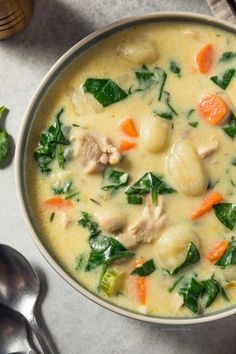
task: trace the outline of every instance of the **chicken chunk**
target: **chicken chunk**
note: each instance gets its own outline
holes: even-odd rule
[[[122,234],[117,237],[118,241],[120,241],[127,249],[136,247],[139,244],[151,243],[158,238],[160,232],[164,226],[166,222],[167,218],[167,214],[164,210],[164,205],[162,197],[159,196],[159,205],[153,209],[149,202],[144,209],[143,214],[140,220],[133,226],[129,227],[127,233]]]
[[[101,171],[105,168],[107,164],[113,165],[119,162],[120,158],[120,154],[117,148],[110,144],[106,138],[101,138],[98,142],[90,133],[84,133],[82,129],[78,130],[77,134],[71,137],[71,141],[73,142],[74,157],[79,157],[83,167],[84,167],[86,173],[90,174]]]
[[[209,139],[208,143],[198,146],[197,151],[198,154],[201,158],[205,158],[209,156],[214,153],[214,152],[218,150],[219,146],[219,144],[215,137],[213,136]]]
[[[103,230],[108,232],[111,233],[116,233],[123,230],[126,224],[126,216],[121,213],[117,211],[107,210],[103,210],[94,213],[94,216],[97,221]]]

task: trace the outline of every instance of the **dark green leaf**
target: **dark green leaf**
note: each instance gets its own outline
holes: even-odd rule
[[[217,85],[224,90],[227,88],[235,72],[235,69],[227,69],[223,74],[222,78],[220,78],[217,76],[212,76],[210,79]]]
[[[220,291],[220,286],[219,282],[212,278],[203,281],[202,284],[204,288],[203,292],[206,297],[206,302],[205,306],[206,308],[210,306],[213,303],[217,296]]]
[[[221,286],[221,294],[225,301],[230,302],[230,300],[223,286]]]
[[[50,216],[50,222],[52,222],[53,221],[55,216],[55,212],[52,212]]]
[[[181,69],[179,64],[174,61],[171,61],[169,66],[169,70],[177,75],[177,77],[181,77]]]
[[[189,265],[195,263],[200,259],[200,255],[198,250],[194,243],[191,242],[188,247],[187,250],[186,256],[184,262],[176,268],[173,270],[168,272],[172,275],[176,274],[177,273],[184,268]]]
[[[222,203],[218,204],[213,207],[215,212],[216,217],[220,220],[221,223],[231,230],[233,229],[236,221],[236,204],[234,203]]]
[[[178,292],[180,294],[179,295],[183,296],[184,305],[190,309],[193,313],[197,313],[198,311],[198,301],[203,289],[203,285],[193,278],[192,277],[188,284],[184,287],[180,288]]]
[[[153,113],[157,115],[162,118],[169,120],[172,120],[173,118],[173,113],[169,112],[162,112],[154,111]]]
[[[78,196],[79,192],[77,191],[78,192],[74,192],[70,194],[68,194],[67,197],[66,195],[64,199],[66,200],[74,198],[76,196]],[[76,200],[79,201],[79,199]]]
[[[223,131],[229,136],[233,139],[235,137],[236,133],[236,120],[234,116],[232,115],[231,119],[230,120],[229,124],[223,127],[222,128]]]
[[[104,191],[111,190],[111,192],[117,191],[118,189],[123,187],[127,185],[128,183],[129,176],[127,172],[120,171],[116,170],[113,170],[113,169],[109,167],[105,169],[104,174],[104,180],[102,188]]]
[[[76,257],[75,262],[76,263],[75,270],[79,271],[80,270],[83,268],[84,268],[85,262],[85,258],[84,254],[79,255],[81,256]]]
[[[189,118],[190,118],[190,116],[197,110],[195,109],[191,109],[187,112],[186,117]]]
[[[184,277],[184,275],[183,275],[179,277],[168,290],[169,293],[171,293],[176,287]]]
[[[128,196],[131,195],[141,195],[149,193],[151,193],[153,203],[156,204],[157,202],[157,198],[158,194],[166,194],[175,192],[175,190],[169,186],[163,181],[163,177],[154,175],[153,173],[149,172],[148,172],[143,176],[133,185],[128,187],[125,192]]]
[[[153,273],[155,270],[156,268],[153,259],[151,259],[147,261],[142,265],[136,268],[131,274],[132,275],[142,276],[147,276]]]
[[[195,128],[198,126],[198,122],[196,121],[194,121],[192,122],[187,123],[192,127]]]
[[[119,101],[124,99],[129,96],[128,95],[125,91],[118,86],[115,82],[109,79],[104,79],[88,78],[83,85],[84,92],[92,94],[97,101],[104,107],[106,107]]]
[[[225,266],[236,264],[236,241],[232,241],[228,246],[227,248],[221,257],[215,264],[221,267],[227,267]]]
[[[214,188],[219,182],[219,180],[215,180],[214,182],[210,181],[209,182],[207,188],[207,190],[210,190]]]
[[[0,163],[5,160],[8,154],[9,150],[9,138],[8,133],[4,130],[0,130]]]
[[[236,53],[234,52],[226,51],[228,52],[224,52],[221,56],[219,62],[225,62],[230,60],[236,57]]]
[[[127,198],[127,200],[129,204],[140,205],[142,204],[142,197],[138,195],[128,195]]]
[[[157,80],[156,74],[154,71],[150,71],[147,67],[148,66],[143,65],[140,71],[135,72],[135,75],[139,83],[139,88],[137,89],[141,91],[144,90],[149,89]]]
[[[178,116],[177,112],[175,110],[172,106],[170,102],[171,96],[169,92],[165,91],[164,92],[164,97],[166,104],[169,109],[174,115]]]
[[[62,131],[62,124],[60,121],[60,117],[64,111],[63,107],[57,114],[53,125],[49,127],[47,131],[41,133],[40,137],[40,141],[34,155],[35,160],[38,166],[42,173],[49,173],[51,170],[50,164],[56,157],[58,162],[59,167],[63,168],[65,163],[64,150],[63,145],[69,145],[70,143],[68,139],[65,136]]]
[[[78,222],[81,226],[88,229],[90,233],[91,237],[92,236],[98,235],[101,231],[100,230],[99,224],[93,219],[92,215],[86,212],[81,212],[82,216],[82,217]]]
[[[111,237],[108,238],[109,243],[108,247],[104,250],[100,252],[92,250],[90,254],[88,262],[85,271],[89,271],[95,268],[99,265],[108,264],[114,260],[126,257],[131,257],[135,255],[133,252],[126,250],[124,246],[118,241],[115,239]]]
[[[160,86],[158,100],[161,101],[162,96],[165,84],[167,77],[167,75],[165,71],[159,68],[157,68],[159,77],[160,79]]]
[[[232,165],[235,166],[236,166],[236,157],[232,157],[231,162]]]

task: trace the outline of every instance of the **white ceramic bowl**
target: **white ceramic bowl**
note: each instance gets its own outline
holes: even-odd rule
[[[27,137],[30,132],[30,127],[35,115],[35,113],[48,88],[57,78],[65,67],[66,67],[87,48],[101,40],[118,31],[135,25],[153,22],[168,21],[181,21],[201,23],[227,30],[236,34],[236,26],[207,16],[192,13],[174,12],[164,12],[162,13],[155,13],[132,17],[115,22],[100,29],[89,35],[75,45],[62,56],[53,66],[48,72],[40,84],[30,102],[22,123],[16,147],[15,168],[16,185],[18,198],[23,217],[31,235],[36,245],[44,257],[53,268],[73,287],[88,298],[98,304],[116,313],[135,319],[159,324],[172,325],[194,324],[217,320],[232,315],[236,313],[236,306],[232,306],[226,309],[211,314],[188,318],[177,318],[155,317],[130,311],[110,303],[100,298],[77,282],[58,264],[42,242],[37,232],[34,221],[31,214],[26,201],[26,192],[23,174]]]

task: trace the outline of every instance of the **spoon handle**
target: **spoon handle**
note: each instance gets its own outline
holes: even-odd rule
[[[40,345],[42,349],[44,354],[54,354],[54,353],[45,334],[41,328],[39,328],[39,326],[35,317],[33,316],[29,321],[31,327],[35,334]]]

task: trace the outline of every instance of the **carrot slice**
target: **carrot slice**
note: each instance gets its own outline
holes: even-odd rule
[[[198,68],[201,73],[208,73],[212,65],[214,57],[214,52],[213,47],[211,44],[207,44],[197,53],[196,57],[196,61],[198,65]]]
[[[129,150],[135,146],[136,145],[135,143],[124,140],[121,140],[120,143],[119,150],[122,152],[128,151]]]
[[[226,105],[222,98],[216,95],[212,94],[208,94],[204,96],[203,96],[200,101],[198,106],[198,110],[199,114],[201,117],[207,124],[212,125],[218,125],[223,122],[228,112],[227,106]]]
[[[132,119],[133,118],[130,118],[126,119],[120,123],[121,130],[127,135],[131,137],[138,137],[139,135],[134,125],[134,123]]]
[[[42,203],[44,207],[55,208],[69,208],[73,207],[73,204],[71,200],[65,200],[64,198],[60,197],[53,197],[47,200]]]
[[[207,259],[213,262],[217,261],[222,256],[226,249],[228,245],[228,242],[224,240],[223,240],[215,246],[211,252],[207,255]]]
[[[221,194],[219,192],[215,191],[210,191],[204,198],[202,202],[198,208],[191,214],[191,219],[194,220],[195,220],[203,215],[212,209],[213,205],[217,204],[223,200],[223,198]]]
[[[146,285],[146,281],[145,277],[137,276],[135,276],[135,288],[138,300],[141,305],[145,305],[146,303],[147,292]],[[137,259],[134,265],[134,268],[136,268],[142,265],[143,265],[144,261],[143,259]]]

